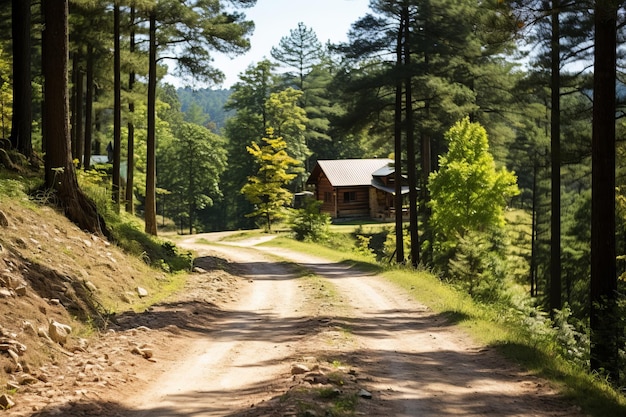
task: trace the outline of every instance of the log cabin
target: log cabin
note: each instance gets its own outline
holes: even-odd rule
[[[395,217],[395,206],[394,202],[395,190],[395,170],[392,159],[380,158],[373,159],[318,160],[312,171],[307,184],[314,186],[314,197],[318,200],[322,201],[321,212],[329,214],[332,219],[367,218],[389,221]],[[403,176],[402,195],[406,195],[409,189]]]

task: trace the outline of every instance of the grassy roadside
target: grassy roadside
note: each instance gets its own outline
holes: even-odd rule
[[[482,344],[495,348],[507,357],[534,374],[550,381],[567,398],[579,406],[587,414],[598,417],[626,415],[626,398],[599,377],[591,374],[585,369],[565,360],[558,352],[555,340],[536,334],[502,306],[479,304],[466,295],[445,284],[435,276],[426,271],[418,271],[402,268],[386,268],[375,262],[372,258],[362,254],[346,252],[320,245],[300,242],[284,237],[279,237],[262,245],[283,247],[298,251],[315,254],[333,261],[346,263],[354,267],[379,273],[397,285],[403,288],[417,300],[426,305],[434,311],[443,314]]]

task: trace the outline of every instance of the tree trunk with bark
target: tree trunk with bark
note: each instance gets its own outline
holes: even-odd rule
[[[127,172],[125,198],[125,211],[132,214],[134,213],[134,170],[135,166],[134,161],[134,126],[133,117],[135,110],[135,105],[132,97],[135,81],[135,73],[132,68],[129,73],[128,86],[129,96],[129,105],[128,103],[129,116],[127,126]],[[130,13],[130,28],[131,26],[129,51],[131,55],[135,53],[135,32],[134,28],[135,22],[135,10],[134,6],[131,6]]]
[[[87,49],[86,87],[85,110],[85,124],[84,147],[84,153],[83,166],[86,170],[91,168],[91,155],[93,132],[93,122],[94,80],[94,61],[93,46],[90,42]]]
[[[410,252],[411,263],[414,268],[417,268],[420,262],[420,249],[418,223],[417,170],[416,164],[415,141],[413,117],[412,96],[411,60],[410,39],[410,17],[408,5],[402,8],[402,18],[404,22],[404,54],[405,58],[404,62],[405,72],[405,121],[406,137],[407,159],[407,173],[409,189],[409,223],[410,239],[411,243]]]
[[[554,316],[554,311],[562,309],[561,268],[561,211],[560,194],[561,182],[560,178],[561,172],[561,162],[560,139],[561,130],[560,123],[560,68],[561,64],[560,53],[560,25],[559,20],[560,0],[553,0],[552,5],[551,64],[551,179],[551,243],[549,304],[551,316]]]
[[[66,216],[82,229],[99,234],[106,232],[103,220],[99,215],[94,202],[87,197],[79,188],[71,153],[69,121],[68,78],[68,0],[43,0],[42,5],[44,23],[42,56],[43,60],[44,90],[44,115],[43,124],[46,148],[45,169],[45,186],[49,189],[54,189]]]
[[[31,16],[30,1],[22,0],[12,0],[12,7],[13,66],[13,110],[12,127],[10,139],[12,146],[29,159],[33,154],[31,132],[32,120],[32,97],[31,74]]]
[[[394,142],[395,164],[395,171],[394,175],[395,189],[394,203],[395,209],[395,225],[396,247],[396,262],[403,265],[405,261],[404,251],[402,205],[403,200],[402,193],[402,153],[403,149],[402,142],[402,89],[403,85],[399,70],[401,68],[403,59],[402,54],[402,43],[404,35],[403,30],[403,22],[401,21],[397,36],[396,55],[396,77],[394,119]]]
[[[591,350],[590,361],[591,369],[606,374],[614,384],[619,383],[619,350],[620,318],[617,303],[617,284],[615,236],[615,142],[616,78],[616,43],[617,11],[619,2],[615,0],[596,0],[595,5],[595,41],[594,64],[592,152],[592,212],[591,235],[591,291],[590,334]]]
[[[119,213],[121,200],[121,178],[120,174],[121,158],[121,68],[120,35],[120,7],[117,1],[114,6],[114,89],[114,119],[113,134],[114,138],[113,143],[113,162],[112,185],[112,198],[115,210]]]
[[[156,41],[156,19],[155,12],[150,13],[149,45],[149,73],[148,77],[147,130],[147,153],[146,176],[145,219],[145,232],[157,236],[156,205],[156,159],[155,155],[156,147],[156,137],[155,133],[156,125],[156,86],[157,82]]]

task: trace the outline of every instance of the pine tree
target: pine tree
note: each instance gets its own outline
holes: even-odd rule
[[[290,31],[290,36],[281,38],[278,46],[272,47],[271,51],[271,55],[275,60],[294,71],[287,74],[289,78],[296,80],[295,86],[304,92],[306,79],[316,66],[320,64],[323,54],[323,48],[317,37],[316,33],[311,28],[307,28],[302,22],[299,22],[297,28]]]

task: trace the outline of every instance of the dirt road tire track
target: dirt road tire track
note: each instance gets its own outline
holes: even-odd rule
[[[278,248],[260,247],[258,248],[302,265],[329,281],[340,295],[344,306],[349,313],[344,317],[334,318],[353,334],[359,346],[359,351],[352,354],[361,368],[371,379],[371,387],[390,413],[385,415],[402,417],[411,416],[581,416],[579,408],[563,401],[546,382],[527,373],[505,360],[498,354],[475,343],[463,332],[416,301],[404,291],[380,277],[351,270],[344,266],[313,256]]]
[[[41,410],[36,416],[61,415],[70,417],[95,416],[120,417],[294,417],[304,414],[290,395],[304,386],[290,372],[292,365],[308,358],[318,362],[339,364],[352,379],[344,389],[363,388],[372,394],[372,399],[358,398],[354,415],[377,417],[450,417],[454,416],[535,417],[583,417],[577,408],[561,399],[545,381],[528,374],[501,358],[497,353],[476,344],[457,328],[413,299],[411,295],[389,283],[381,277],[365,274],[314,256],[266,246],[246,247],[268,239],[262,239],[228,245],[203,243],[221,238],[220,234],[192,235],[179,244],[197,252],[199,263],[228,262],[241,278],[235,278],[237,288],[225,288],[221,303],[215,305],[209,296],[215,289],[204,291],[203,273],[191,281],[199,287],[147,313],[128,316],[119,333],[112,336],[119,347],[141,325],[151,329],[142,338],[152,338],[157,350],[156,363],[141,365],[130,371],[128,381],[109,390],[94,391],[83,401]],[[279,260],[289,260],[316,274],[319,278],[298,278],[293,267]]]

